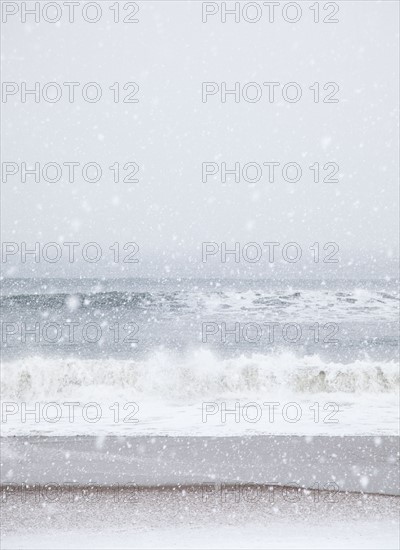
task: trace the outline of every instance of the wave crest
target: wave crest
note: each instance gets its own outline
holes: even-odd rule
[[[222,359],[207,350],[197,350],[183,357],[163,351],[158,351],[144,360],[103,360],[72,358],[50,358],[35,357],[4,362],[2,368],[2,400],[50,401],[64,399],[86,400],[155,398],[170,401],[185,401],[196,398],[205,399],[228,397],[262,397],[268,394],[294,394],[311,395],[319,393],[366,394],[393,393],[399,389],[399,370],[395,361],[383,362],[360,360],[347,364],[324,361],[318,356],[297,357],[289,353],[270,355],[257,354]]]

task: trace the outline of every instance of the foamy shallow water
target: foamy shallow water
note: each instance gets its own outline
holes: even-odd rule
[[[314,422],[314,412],[317,406],[315,400],[285,399],[273,398],[276,403],[274,421],[269,420],[267,406],[263,406],[263,401],[230,400],[194,403],[186,405],[152,401],[143,401],[129,402],[124,412],[125,401],[118,402],[121,413],[120,420],[116,423],[114,413],[116,406],[115,402],[96,402],[96,407],[86,405],[93,402],[76,402],[74,409],[74,421],[70,422],[69,409],[62,403],[58,403],[60,414],[55,421],[56,411],[53,401],[40,403],[40,418],[36,421],[32,415],[26,415],[26,421],[20,405],[18,412],[8,416],[6,422],[2,426],[2,436],[33,435],[93,435],[97,436],[114,435],[158,435],[223,436],[267,434],[286,435],[399,435],[398,397],[391,399],[383,405],[378,398],[362,398],[358,400],[344,402],[332,396],[335,401],[326,401],[323,395],[316,398],[321,411],[326,404],[330,407],[322,413],[320,422]],[[332,403],[339,408],[334,417],[339,422],[333,423],[322,420],[334,411]],[[123,420],[134,411],[136,405],[139,409],[135,417],[139,423]],[[224,404],[228,410],[239,411],[236,421],[234,414],[221,415]],[[207,421],[203,421],[205,406],[218,412],[207,416]],[[302,418],[295,422],[287,419],[290,415],[294,416],[297,411],[301,411]],[[27,403],[27,409],[33,410],[35,405]],[[258,421],[253,421],[258,411]],[[286,418],[283,412],[287,412]]]
[[[44,358],[18,359],[3,364],[2,393],[2,435],[142,434],[197,435],[293,434],[314,435],[366,434],[393,435],[398,433],[398,408],[399,370],[395,361],[386,362],[359,360],[349,364],[326,362],[317,356],[299,358],[290,353],[221,358],[208,350],[198,350],[185,356],[159,351],[143,361],[60,358],[54,359]]]

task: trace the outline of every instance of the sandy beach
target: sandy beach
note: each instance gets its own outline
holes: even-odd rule
[[[136,488],[118,487],[89,488],[76,486],[70,488],[60,487],[57,494],[43,488],[3,491],[2,513],[4,526],[2,549],[35,549],[178,548],[256,548],[287,549],[293,548],[332,549],[397,549],[399,532],[398,517],[399,497],[321,492],[303,490],[297,491],[271,486],[230,486],[180,486]]]

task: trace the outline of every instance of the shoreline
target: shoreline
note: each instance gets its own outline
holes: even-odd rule
[[[40,436],[18,437],[1,438],[1,484],[5,486],[15,484],[43,484],[47,483],[108,486],[119,484],[145,487],[206,485],[215,483],[284,486],[296,485],[308,489],[317,487],[321,490],[331,484],[341,492],[367,493],[393,495],[400,495],[398,463],[399,438],[392,436],[259,436],[235,437],[103,436],[48,437]]]

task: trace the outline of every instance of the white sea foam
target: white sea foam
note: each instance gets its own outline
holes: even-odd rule
[[[353,394],[385,394],[398,392],[399,382],[399,369],[395,361],[386,362],[365,360],[359,360],[346,364],[323,361],[318,355],[298,357],[291,353],[265,355],[259,354],[229,358],[221,358],[207,350],[197,350],[183,356],[164,351],[155,352],[143,360],[94,359],[33,357],[4,362],[2,368],[2,392],[3,400],[47,401],[65,398],[78,399],[91,395],[93,399],[110,398],[117,393],[124,398],[159,398],[167,401],[182,402],[186,400],[227,397],[256,397],[272,392],[306,395],[340,393],[349,396]]]

